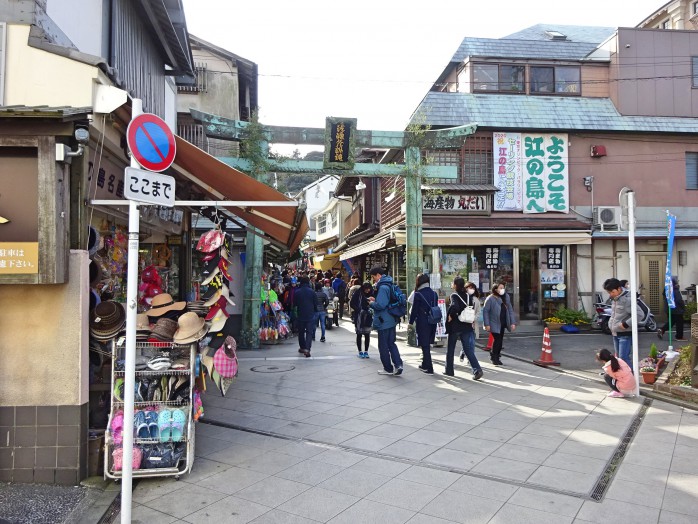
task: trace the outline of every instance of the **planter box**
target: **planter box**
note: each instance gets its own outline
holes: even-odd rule
[[[643,383],[650,385],[655,383],[658,375],[660,374],[665,361],[665,357],[659,358],[656,364],[656,368],[654,372],[644,372],[640,371],[641,375],[642,375]]]
[[[560,323],[550,322],[546,322],[545,324],[548,329],[551,330],[560,330],[560,328],[565,324]]]

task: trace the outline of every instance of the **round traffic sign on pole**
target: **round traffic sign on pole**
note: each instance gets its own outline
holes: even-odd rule
[[[176,152],[175,138],[169,127],[164,120],[153,114],[145,113],[138,116],[131,121],[127,129],[127,144],[133,156],[143,168],[151,171],[160,172],[170,167],[174,160]]]

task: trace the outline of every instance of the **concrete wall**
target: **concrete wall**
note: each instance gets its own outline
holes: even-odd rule
[[[87,372],[88,330],[88,268],[89,260],[86,251],[71,251],[69,262],[70,271],[68,284],[57,285],[0,285],[0,334],[0,406],[80,405],[87,402],[88,394]]]
[[[27,45],[30,25],[8,25],[7,30],[7,43],[5,105],[39,105],[84,107],[92,105],[93,82],[100,76],[97,68],[31,47]],[[71,79],[62,83],[61,79]]]
[[[195,64],[205,64],[207,70],[206,77],[207,89],[205,93],[191,93],[183,92],[178,95],[177,102],[177,112],[189,112],[190,108],[232,119],[240,119],[239,98],[239,86],[236,66],[230,60],[226,60],[204,49],[192,49],[192,53]]]

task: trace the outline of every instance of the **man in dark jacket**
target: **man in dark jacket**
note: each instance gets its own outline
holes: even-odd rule
[[[335,296],[339,297],[339,307],[338,318],[343,320],[343,314],[345,306],[347,289],[347,285],[342,276],[342,272],[338,272],[336,276],[332,282],[332,286],[335,292]],[[335,324],[338,325],[338,322]]]
[[[396,344],[396,329],[397,319],[388,312],[391,297],[392,279],[382,267],[377,266],[370,270],[371,279],[376,286],[376,295],[369,298],[370,307],[373,312],[373,328],[377,330],[379,352],[383,369],[377,374],[400,376],[403,372],[403,362]]]
[[[310,288],[308,276],[302,276],[299,281],[300,285],[294,295],[294,305],[297,311],[298,338],[299,342],[299,353],[303,353],[306,357],[310,357],[310,352],[312,344],[312,336],[314,329],[314,324],[316,317],[316,293]]]
[[[672,277],[672,284],[675,307],[670,309],[668,308],[668,304],[666,299],[666,295],[664,295],[665,303],[667,306],[667,311],[670,311],[671,319],[676,331],[676,336],[675,340],[680,341],[684,341],[684,320],[685,304],[679,286],[677,277]],[[658,337],[662,339],[664,334],[669,328],[669,322],[667,321],[657,332]]]

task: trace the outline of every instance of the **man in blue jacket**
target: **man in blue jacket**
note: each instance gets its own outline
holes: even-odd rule
[[[403,363],[396,344],[396,329],[397,319],[387,311],[390,304],[393,280],[382,267],[375,267],[370,270],[371,279],[376,287],[376,296],[368,298],[370,307],[373,311],[373,328],[377,330],[378,336],[378,345],[380,357],[384,369],[377,373],[383,375],[401,375],[403,371]]]
[[[299,353],[303,353],[306,357],[310,357],[316,310],[316,294],[310,287],[310,280],[306,275],[299,278],[300,287],[295,291],[294,298],[294,304],[297,310],[297,318],[299,349]]]

